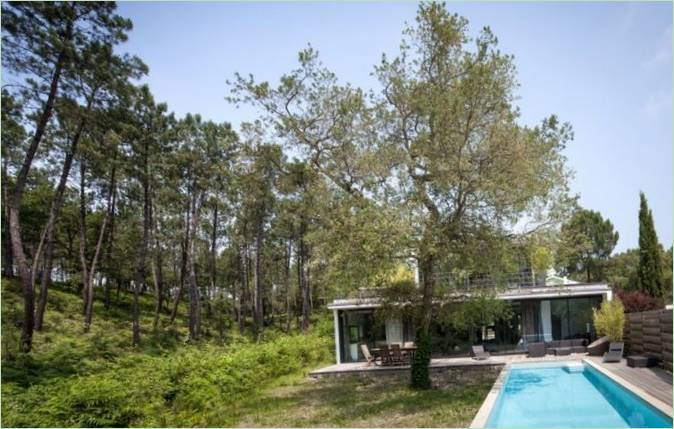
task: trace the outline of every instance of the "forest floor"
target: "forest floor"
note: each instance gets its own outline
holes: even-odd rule
[[[131,345],[131,295],[122,291],[118,300],[114,293],[111,308],[105,309],[101,301],[95,300],[93,321],[90,332],[83,333],[82,300],[74,287],[56,284],[50,292],[44,330],[35,334],[33,350],[28,356],[18,352],[22,316],[22,300],[18,281],[2,278],[2,427],[99,427],[104,426],[187,427],[268,426],[303,427],[310,426],[389,427],[400,426],[457,427],[469,425],[497,375],[492,371],[445,371],[434,376],[434,389],[426,391],[411,390],[405,375],[308,379],[308,372],[333,361],[332,320],[328,317],[317,317],[310,332],[286,334],[269,328],[261,341],[255,341],[230,329],[222,339],[213,326],[205,326],[206,336],[195,345],[187,341],[186,317],[181,312],[175,323],[170,325],[167,314],[162,314],[159,329],[152,333],[153,301],[150,295],[141,297],[141,324],[144,328],[140,346]]]

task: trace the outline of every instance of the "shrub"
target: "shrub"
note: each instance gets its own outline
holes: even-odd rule
[[[663,304],[661,300],[639,291],[620,291],[616,294],[623,304],[625,313],[639,312],[659,309],[663,308]]]
[[[623,305],[619,298],[615,298],[611,301],[603,301],[599,310],[593,308],[593,316],[595,329],[599,335],[604,335],[609,337],[610,341],[615,342],[622,342],[625,317]]]

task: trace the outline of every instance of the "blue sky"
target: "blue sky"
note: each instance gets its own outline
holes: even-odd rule
[[[672,3],[453,3],[447,8],[468,18],[472,34],[487,24],[498,37],[502,51],[514,55],[521,87],[518,92],[523,124],[535,124],[552,112],[573,125],[576,137],[566,150],[570,166],[576,171],[571,190],[580,194],[580,205],[600,212],[612,221],[621,235],[616,251],[638,246],[638,191],[643,190],[649,199],[661,243],[670,246],[673,234],[672,71]],[[404,22],[413,22],[417,4],[410,2],[382,3],[154,3],[131,2],[118,5],[121,14],[132,19],[135,27],[123,49],[141,57],[151,69],[146,81],[159,101],[165,101],[178,116],[191,111],[211,120],[238,123],[255,119],[257,113],[249,108],[237,109],[223,99],[228,93],[226,82],[236,72],[253,74],[257,79],[274,81],[296,66],[297,52],[309,43],[319,51],[324,62],[342,80],[366,88],[377,88],[370,74],[383,53],[396,54]]]

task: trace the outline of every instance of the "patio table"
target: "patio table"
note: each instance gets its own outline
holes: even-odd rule
[[[417,347],[415,346],[408,346],[402,347],[401,345],[401,351],[406,353],[410,356],[410,360],[411,362],[414,358]],[[374,355],[381,356],[381,349],[377,347],[378,348],[371,348],[370,351]]]

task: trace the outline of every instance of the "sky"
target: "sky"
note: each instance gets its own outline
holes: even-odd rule
[[[450,2],[447,9],[468,18],[471,35],[488,25],[497,37],[501,51],[513,55],[520,85],[517,92],[522,124],[535,125],[551,113],[572,124],[575,137],[565,151],[569,166],[576,172],[570,186],[583,207],[598,211],[614,225],[620,236],[615,252],[638,246],[639,191],[645,192],[654,217],[659,239],[666,246],[672,245],[674,213],[672,102],[672,3],[646,3],[529,3]],[[418,4],[411,2],[242,3],[120,2],[119,13],[133,20],[134,29],[121,49],[139,56],[150,67],[149,75],[145,78],[157,100],[167,103],[170,110],[181,116],[191,111],[216,122],[230,121],[235,127],[258,116],[253,108],[237,108],[224,100],[230,92],[226,83],[237,72],[276,84],[281,75],[297,67],[297,53],[309,44],[319,51],[322,61],[343,81],[368,89],[379,88],[371,73],[384,52],[391,57],[397,53],[404,23],[413,23]]]

